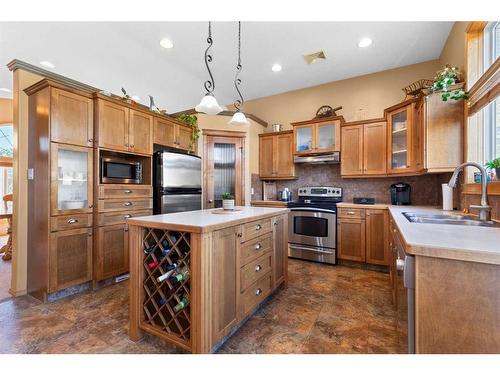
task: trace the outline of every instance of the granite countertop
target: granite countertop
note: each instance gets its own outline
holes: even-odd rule
[[[412,223],[404,216],[403,212],[425,213],[432,214],[462,214],[458,211],[446,211],[433,207],[411,206],[390,206],[389,211],[404,241],[405,250],[408,254],[467,261],[495,264],[500,265],[500,227],[491,227],[469,226],[446,224],[434,224]]]
[[[194,211],[155,215],[136,217],[127,219],[127,223],[131,225],[136,225],[145,227],[162,228],[196,233],[207,232],[241,224],[247,222],[272,217],[281,214],[285,214],[290,211],[286,208],[278,208],[260,207],[243,206],[235,208],[242,210],[237,212],[229,214],[216,214],[211,212],[219,209],[210,209]]]

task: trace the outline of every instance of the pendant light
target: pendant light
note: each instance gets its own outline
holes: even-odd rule
[[[213,41],[211,31],[211,23],[209,20],[208,29],[208,36],[207,40],[208,46],[205,51],[205,64],[207,68],[209,75],[209,79],[203,84],[207,92],[200,102],[194,109],[199,113],[204,113],[210,115],[215,115],[219,113],[223,110],[219,105],[216,99],[213,94],[215,87],[215,82],[212,73],[210,69],[209,64],[212,60],[212,56],[208,52],[213,45]]]
[[[238,62],[237,64],[234,85],[239,97],[235,102],[236,111],[231,119],[227,124],[234,125],[248,125],[251,123],[247,119],[245,115],[241,110],[242,105],[243,107],[244,100],[239,88],[239,86],[241,83],[241,79],[238,77],[241,72],[242,68],[241,57],[241,22],[238,22]]]

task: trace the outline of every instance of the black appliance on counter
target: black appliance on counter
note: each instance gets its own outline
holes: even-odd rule
[[[392,205],[411,205],[411,185],[404,183],[397,183],[390,186],[391,202]]]

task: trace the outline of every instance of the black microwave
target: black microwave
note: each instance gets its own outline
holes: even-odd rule
[[[134,160],[134,161],[116,157],[101,157],[101,183],[106,184],[143,184],[143,164],[139,161]]]

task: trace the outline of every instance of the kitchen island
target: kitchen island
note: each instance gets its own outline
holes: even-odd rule
[[[144,332],[157,336],[193,353],[209,353],[214,351],[251,316],[261,303],[279,287],[285,287],[287,283],[288,208],[237,207],[236,211],[228,214],[220,209],[213,209],[142,217],[129,219],[130,285],[130,327],[129,334],[132,340],[139,340]]]

